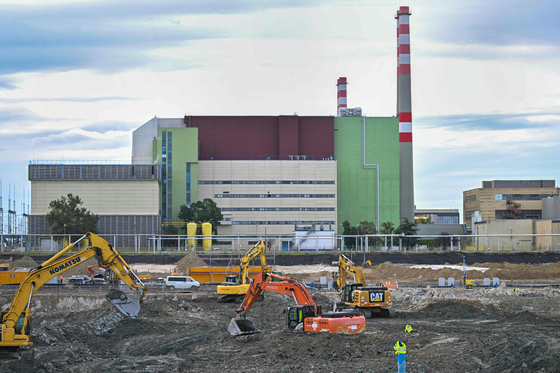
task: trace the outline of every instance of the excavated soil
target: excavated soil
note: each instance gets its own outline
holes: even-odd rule
[[[203,292],[194,294],[147,294],[138,318],[123,317],[103,296],[35,296],[32,310],[35,359],[6,360],[0,362],[0,372],[279,372],[396,372],[397,359],[392,347],[399,339],[407,345],[407,372],[560,372],[560,289],[519,290],[518,294],[503,286],[492,289],[401,289],[393,291],[395,317],[388,319],[367,319],[366,333],[351,336],[287,331],[283,310],[294,302],[290,296],[266,292],[264,301],[256,303],[249,313],[261,333],[242,337],[231,337],[226,328],[235,313],[236,304],[217,303],[217,297],[210,287],[203,288]],[[313,292],[314,300],[327,311],[336,299],[336,294]],[[12,297],[0,295],[0,306],[8,303]],[[413,327],[412,333],[405,333],[406,324]]]
[[[25,256],[20,259],[11,262],[10,265],[10,270],[16,270],[22,268],[26,269],[33,268],[37,267],[39,264],[34,261],[30,256]]]
[[[467,278],[478,280],[497,277],[503,280],[560,280],[560,263],[534,264],[490,263],[477,263],[472,265],[472,269],[467,269]],[[463,276],[462,266],[454,265],[459,269],[454,269],[446,267],[438,269],[422,268],[416,268],[419,266],[396,264],[387,262],[362,270],[367,281],[412,281],[436,281],[440,278],[454,278],[459,281]],[[284,274],[302,280],[315,280],[322,276],[332,279],[332,273],[338,271],[337,266],[314,265],[312,272],[306,271],[305,266],[280,267]]]
[[[196,254],[192,253],[187,253],[181,260],[177,262],[176,267],[177,265],[177,270],[181,273],[185,273],[187,272],[187,268],[193,266],[207,266],[207,264],[201,259],[196,256]]]

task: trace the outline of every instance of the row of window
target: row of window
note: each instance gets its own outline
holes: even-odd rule
[[[542,210],[519,210],[517,214],[510,210],[495,210],[495,219],[541,219],[542,214]]]
[[[459,224],[459,217],[457,216],[437,216],[437,224]]]
[[[544,198],[553,197],[557,195],[551,194],[495,194],[495,200],[515,200],[519,201],[520,200],[541,200]]]
[[[162,222],[168,222],[172,221],[172,145],[172,131],[162,131],[162,203]]]
[[[466,196],[465,199],[465,203],[469,203],[476,202],[476,195],[472,195],[470,196]]]
[[[222,211],[335,211],[335,208],[320,208],[302,207],[298,208],[294,207],[284,207],[286,208],[279,207],[275,208],[273,207],[271,208],[221,208]]]
[[[316,225],[323,224],[325,225],[330,224],[335,224],[335,221],[232,221],[232,225],[284,225],[307,224],[318,224]]]
[[[335,181],[292,181],[288,180],[272,181],[239,181],[235,180],[231,181],[218,181],[215,180],[211,181],[199,181],[198,184],[335,184]]]
[[[335,194],[215,194],[214,197],[217,198],[335,198]]]

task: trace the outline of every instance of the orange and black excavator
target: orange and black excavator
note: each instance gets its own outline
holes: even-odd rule
[[[316,305],[304,285],[290,278],[263,271],[255,277],[245,296],[243,303],[237,311],[237,316],[232,319],[228,327],[230,334],[234,336],[259,333],[251,318],[245,316],[264,290],[293,296],[297,304],[288,308],[287,313],[287,325],[289,330],[303,329],[303,331],[355,334],[365,331],[365,318],[359,315],[359,311],[331,312],[322,313],[322,307]]]

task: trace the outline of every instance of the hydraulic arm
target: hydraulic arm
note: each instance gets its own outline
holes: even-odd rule
[[[240,260],[240,272],[235,283],[229,283],[218,285],[217,289],[218,297],[218,302],[230,302],[232,301],[241,302],[250,286],[247,281],[248,279],[249,265],[252,260],[258,256],[260,256],[261,266],[261,271],[270,271],[271,269],[266,262],[266,249],[264,241],[261,240],[250,249]]]
[[[341,292],[341,300],[344,306],[349,306],[362,312],[366,318],[370,318],[376,315],[383,317],[390,317],[390,311],[388,308],[392,305],[391,292],[385,287],[366,287],[366,283],[362,268],[353,263],[349,258],[342,254],[340,254],[338,263]],[[347,273],[352,274],[354,279],[353,283],[346,284]]]
[[[128,316],[136,316],[140,309],[140,303],[147,289],[119,254],[107,241],[92,233],[88,233],[36,268],[30,271],[27,276],[21,283],[15,296],[8,308],[0,312],[1,332],[0,350],[4,348],[16,348],[24,346],[31,346],[29,331],[30,305],[33,294],[49,280],[97,255],[100,264],[110,268],[125,283],[135,292],[131,299],[122,293],[115,299],[106,298],[112,303],[124,314]],[[88,246],[80,251],[63,258],[62,257],[84,239],[89,241]]]
[[[322,308],[316,305],[311,296],[304,285],[291,278],[277,275],[264,271],[255,277],[253,282],[246,294],[243,302],[237,312],[237,316],[231,320],[227,330],[234,336],[256,333],[260,332],[254,324],[251,318],[245,316],[264,290],[290,295],[294,298],[296,305],[288,308],[287,317],[288,329],[301,329],[311,332],[322,332],[352,334],[363,332],[365,328],[365,319],[354,312],[329,312],[322,314]]]

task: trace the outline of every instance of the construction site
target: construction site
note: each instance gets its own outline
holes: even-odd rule
[[[339,372],[560,372],[560,189],[554,180],[482,180],[482,187],[463,191],[462,225],[458,209],[416,209],[415,196],[411,72],[410,7],[397,8],[396,112],[369,116],[359,107],[349,107],[347,76],[340,76],[336,82],[336,115],[186,115],[174,118],[152,118],[127,133],[132,135],[131,160],[29,160],[27,175],[31,188],[16,205],[16,187],[9,184],[8,208],[3,208],[0,183],[0,372]],[[66,212],[66,197],[82,210],[78,218]],[[93,219],[89,229],[77,228],[86,215]],[[363,77],[355,75],[356,88],[366,85]]]
[[[291,278],[292,284],[301,284],[326,316],[331,310],[351,307],[340,302],[344,289],[335,289],[342,284],[349,286],[358,280],[366,283],[352,289],[354,293],[366,289],[380,289],[389,293],[390,317],[366,317],[363,330],[358,333],[315,332],[288,328],[286,310],[298,303],[297,295],[277,294],[273,287],[263,292],[264,299],[256,302],[247,313],[259,332],[233,336],[228,327],[249,295],[242,294],[241,302],[219,302],[220,288],[240,286],[236,282],[204,283],[196,290],[179,290],[165,285],[166,276],[183,275],[193,268],[204,268],[204,260],[191,253],[174,264],[133,263],[129,264],[147,288],[138,313],[133,317],[126,316],[111,304],[109,293],[116,291],[131,292],[126,285],[111,285],[106,283],[69,284],[68,279],[74,276],[88,276],[87,267],[99,261],[93,258],[66,271],[64,283],[42,286],[30,302],[32,354],[0,361],[0,372],[134,372],[138,371],[161,372],[334,372],[342,370],[360,372],[397,372],[397,358],[393,347],[398,340],[405,344],[408,372],[555,372],[560,369],[557,331],[560,326],[560,264],[556,262],[527,264],[519,256],[510,258],[513,263],[482,262],[464,266],[459,263],[435,264],[361,263],[362,255],[349,253],[327,256],[340,259],[331,263],[269,266],[263,245],[255,245],[232,270],[233,275],[247,270],[248,285],[255,288],[260,270],[281,274],[281,279]],[[29,255],[9,262],[10,271],[35,271],[41,265]],[[2,309],[8,309],[19,285],[2,285],[0,298]],[[456,286],[440,285],[440,278],[457,280]],[[500,283],[484,286],[484,278],[498,278]],[[281,282],[269,282],[277,287]]]

